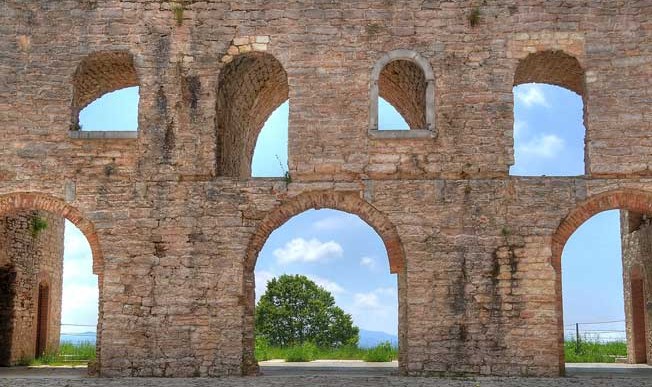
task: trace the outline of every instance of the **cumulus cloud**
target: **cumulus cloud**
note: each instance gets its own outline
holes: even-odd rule
[[[320,231],[332,231],[336,230],[349,229],[358,227],[364,223],[357,215],[341,212],[331,212],[331,215],[321,217],[321,218],[313,223],[312,226],[315,230]]]
[[[528,127],[528,126],[527,122],[519,120],[515,120],[514,122],[513,131],[514,138],[518,138],[522,136],[526,131]]]
[[[89,244],[82,232],[70,222],[66,221],[65,229],[64,250],[62,302],[62,323],[69,324],[92,325],[88,327],[81,327],[63,326],[62,331],[69,333],[95,330],[94,326],[97,324],[98,308],[98,290],[97,279],[92,270],[92,254]]]
[[[376,266],[376,262],[373,257],[365,256],[363,257],[362,257],[360,261],[360,265],[369,269],[374,269]]]
[[[517,147],[517,152],[527,155],[545,158],[552,158],[558,155],[564,148],[565,144],[563,139],[553,134],[545,134],[536,137],[528,141],[524,141],[519,145]]]
[[[550,106],[544,93],[539,85],[535,84],[525,84],[517,87],[514,92],[516,100],[524,105],[529,108],[536,105],[546,107]]]
[[[381,305],[377,294],[373,292],[369,292],[365,293],[356,293],[354,296],[354,307],[357,308],[371,310],[380,309]]]
[[[336,230],[342,228],[344,223],[342,217],[338,216],[330,216],[319,220],[313,223],[313,228],[317,230],[324,231]]]
[[[337,283],[333,281],[320,277],[316,275],[308,275],[306,276],[319,286],[323,288],[333,294],[341,294],[345,293],[344,288]]]
[[[88,327],[77,327],[63,326],[61,330],[66,332],[83,331],[93,331],[97,323],[98,313],[98,289],[97,285],[81,285],[67,281],[63,284],[62,303],[62,324],[78,324],[91,325]]]
[[[267,287],[268,282],[277,276],[275,274],[269,271],[261,270],[257,270],[255,273],[255,289],[256,303],[264,293]]]
[[[283,247],[274,250],[273,255],[276,257],[279,264],[286,264],[296,262],[320,262],[343,256],[343,249],[340,244],[334,241],[323,242],[314,238],[308,240],[301,238],[294,238]]]
[[[354,320],[358,325],[364,329],[380,331],[386,332],[392,334],[396,334],[398,315],[398,299],[395,287],[388,287],[386,288],[377,288],[368,292],[354,293],[350,310]]]
[[[388,287],[386,288],[378,288],[370,292],[358,293],[354,294],[354,307],[369,310],[383,310],[387,309],[389,305],[395,304],[396,292],[395,288]]]

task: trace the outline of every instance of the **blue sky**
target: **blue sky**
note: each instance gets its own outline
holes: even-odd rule
[[[388,259],[381,240],[371,228],[356,216],[333,210],[309,210],[291,219],[271,234],[260,254],[256,269],[256,290],[259,297],[268,279],[284,273],[307,275],[332,292],[338,304],[353,316],[354,322],[363,329],[397,333],[397,315],[396,276],[389,274]],[[510,171],[511,175],[552,176],[580,175],[584,173],[582,103],[580,96],[560,87],[537,84],[526,84],[514,88],[515,116],[514,128],[515,164]],[[618,211],[608,211],[593,217],[575,232],[566,245],[562,259],[565,323],[620,320],[624,319]],[[66,229],[63,323],[95,324],[97,317],[97,284],[91,270],[90,250],[84,238],[73,225]],[[282,176],[287,168],[287,130],[288,104],[284,103],[271,115],[261,133],[253,158],[252,176]],[[137,88],[130,88],[107,95],[112,101],[96,101],[80,114],[83,129],[135,130],[136,125]],[[380,101],[379,128],[406,129],[406,123],[386,101]],[[593,327],[603,329],[620,329],[622,324]]]

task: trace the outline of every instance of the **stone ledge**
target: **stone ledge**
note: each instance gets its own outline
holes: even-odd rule
[[[430,138],[436,138],[436,133],[430,130],[424,129],[395,130],[382,130],[372,129],[367,131],[370,138],[379,139],[410,139],[421,138],[425,139]]]
[[[72,139],[89,140],[116,139],[138,139],[138,131],[68,131],[68,137]]]

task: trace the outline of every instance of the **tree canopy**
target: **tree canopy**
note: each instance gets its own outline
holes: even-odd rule
[[[310,342],[322,347],[337,347],[343,345],[356,345],[359,338],[359,328],[353,325],[351,315],[346,313],[339,307],[335,303],[334,297],[327,291],[305,276],[301,275],[283,275],[269,281],[266,291],[257,304],[255,314],[256,334],[265,338],[270,345],[281,346],[287,346]]]

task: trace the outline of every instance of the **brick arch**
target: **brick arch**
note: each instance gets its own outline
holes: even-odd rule
[[[574,209],[563,219],[553,235],[552,240],[552,264],[557,270],[561,270],[561,257],[565,244],[570,237],[583,223],[594,215],[607,210],[620,209],[632,211],[652,215],[652,192],[622,189],[601,193],[587,199]]]
[[[291,218],[309,209],[329,208],[344,211],[358,216],[374,229],[382,239],[388,254],[390,266],[390,273],[398,273],[399,301],[399,345],[401,349],[403,333],[406,326],[406,308],[400,305],[405,303],[402,287],[404,283],[401,279],[401,275],[405,270],[405,258],[403,248],[396,228],[384,214],[362,199],[357,192],[316,191],[301,194],[288,200],[268,213],[258,226],[251,238],[246,251],[243,274],[243,286],[244,304],[242,345],[243,351],[242,375],[252,375],[258,373],[258,367],[254,354],[254,323],[255,287],[254,270],[258,254],[271,233]],[[403,366],[404,356],[401,352],[399,356],[399,366]]]
[[[222,68],[219,76],[216,106],[217,156],[217,174],[223,176],[247,178],[251,176],[251,161],[258,136],[264,124],[274,110],[289,98],[289,88],[287,74],[282,65],[274,56],[268,53],[253,52],[237,55]]]
[[[107,93],[128,87],[138,86],[139,82],[132,55],[126,51],[103,51],[89,54],[81,60],[72,78],[73,91],[71,124],[78,125],[80,111],[92,102]]]
[[[6,213],[18,210],[41,210],[55,214],[67,219],[77,226],[82,232],[86,238],[91,248],[93,263],[93,273],[99,274],[103,266],[103,257],[99,242],[98,236],[93,225],[80,211],[66,203],[62,200],[45,194],[32,192],[18,192],[8,194],[0,195],[0,214]]]
[[[569,212],[561,222],[552,236],[551,251],[551,263],[555,271],[555,288],[558,332],[559,368],[563,374],[565,369],[563,311],[562,286],[561,259],[564,247],[569,238],[582,224],[593,216],[604,211],[618,209],[632,211],[652,215],[652,192],[629,189],[619,189],[598,194],[587,199]]]
[[[580,95],[585,98],[585,73],[579,61],[573,56],[559,50],[547,50],[533,53],[520,60],[516,69],[514,77],[514,86],[527,83],[544,83],[564,87]]]
[[[415,51],[401,49],[392,51],[384,55],[372,68],[370,100],[371,104],[370,129],[374,130],[378,129],[378,98],[381,97],[395,107],[408,124],[411,129],[425,129],[434,130],[434,74],[428,61]]]
[[[357,192],[343,192],[321,191],[304,193],[290,199],[273,210],[264,218],[251,238],[245,256],[245,270],[254,270],[258,254],[267,240],[270,234],[294,216],[310,209],[328,208],[338,210],[357,215],[376,231],[383,241],[389,258],[390,272],[394,274],[401,272],[405,266],[405,259],[401,241],[395,226],[384,214],[362,199]]]

